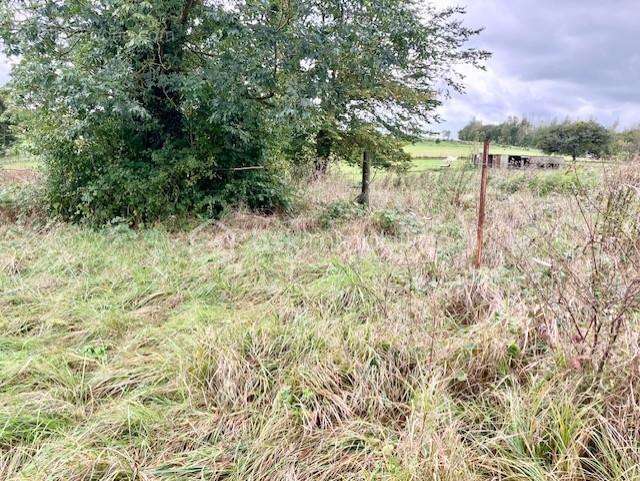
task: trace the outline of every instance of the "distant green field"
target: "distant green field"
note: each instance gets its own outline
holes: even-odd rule
[[[453,141],[425,141],[406,146],[405,150],[413,159],[413,165],[410,171],[413,172],[436,171],[446,167],[454,167],[462,165],[467,157],[482,151],[482,144],[478,143],[473,143]],[[494,144],[490,149],[490,153],[499,154],[544,155],[540,150],[527,148]],[[353,166],[344,166],[339,169],[350,177],[358,178],[360,169]],[[449,161],[448,158],[456,158],[456,161]]]
[[[439,142],[433,141],[424,141],[406,147],[405,149],[412,157],[417,158],[458,157],[471,155],[482,151],[482,145],[479,143],[473,143],[450,141],[443,141]],[[534,155],[543,154],[539,150],[520,147],[508,146],[495,144],[490,147],[491,153],[502,154],[529,154]]]

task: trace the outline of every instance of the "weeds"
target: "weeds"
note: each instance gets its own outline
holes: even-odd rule
[[[576,190],[559,188],[546,196],[524,184],[510,192],[499,186],[516,183],[512,173],[492,173],[487,231],[486,269],[471,271],[468,262],[474,246],[476,176],[444,182],[439,174],[375,181],[370,212],[340,200],[352,198],[351,185],[334,177],[311,186],[318,204],[289,217],[264,217],[244,212],[231,213],[220,222],[203,224],[187,232],[159,226],[136,230],[121,225],[99,230],[57,223],[22,222],[16,195],[8,193],[14,214],[0,223],[0,480],[144,480],[181,481],[206,479],[236,481],[309,480],[457,480],[632,481],[640,477],[638,317],[634,295],[638,244],[637,175],[630,169],[613,172]]]
[[[596,191],[582,189],[572,198],[576,218],[575,227],[579,234],[574,245],[559,244],[553,230],[542,235],[549,241],[544,254],[548,266],[541,271],[525,263],[525,272],[532,274],[537,273],[537,277],[533,282],[542,305],[548,312],[545,330],[552,336],[565,336],[571,348],[571,364],[577,368],[587,363],[600,376],[611,357],[619,354],[623,331],[628,328],[640,309],[640,245],[638,241],[640,230],[640,182],[636,174],[629,170],[605,179],[602,188]],[[634,353],[623,352],[623,357]]]
[[[498,182],[498,188],[502,191],[508,194],[513,194],[523,189],[527,189],[541,196],[546,196],[554,194],[565,195],[570,195],[578,191],[587,189],[593,189],[596,185],[596,180],[592,173],[579,170],[567,170],[555,172],[537,172],[517,173],[511,176],[505,177]]]

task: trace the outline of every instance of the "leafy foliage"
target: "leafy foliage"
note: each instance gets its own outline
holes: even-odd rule
[[[327,229],[339,224],[362,217],[365,213],[363,207],[354,202],[346,201],[337,201],[328,205],[320,214],[318,220],[320,227]]]
[[[613,149],[615,153],[623,158],[628,160],[638,156],[640,156],[640,128],[635,128],[631,129],[628,129],[616,135]]]
[[[11,121],[7,116],[7,106],[5,100],[6,92],[0,90],[0,154],[2,153],[16,141],[15,136],[12,130],[13,125]]]
[[[564,195],[573,194],[581,192],[586,188],[594,188],[597,183],[594,174],[587,171],[573,170],[566,171],[552,172],[531,176],[524,173],[510,176],[501,180],[498,185],[503,192],[510,194],[526,189],[536,193],[541,196],[556,194]]]
[[[137,0],[54,1],[9,0],[0,5],[0,35],[8,53],[21,58],[13,73],[13,87],[23,108],[36,112],[27,125],[37,152],[43,155],[49,167],[49,202],[53,212],[73,220],[87,219],[99,225],[117,217],[139,222],[192,211],[215,214],[227,205],[243,202],[255,208],[270,210],[287,206],[284,188],[292,164],[307,163],[309,151],[327,159],[334,150],[350,159],[355,149],[374,144],[383,146],[377,157],[384,166],[403,159],[397,138],[411,136],[430,120],[443,92],[461,89],[461,78],[451,66],[458,63],[478,64],[487,54],[462,46],[476,31],[465,28],[457,18],[462,9],[435,10],[412,0],[251,1]]]
[[[415,214],[408,212],[404,212],[397,209],[385,209],[376,213],[373,220],[374,225],[382,234],[390,236],[399,236],[418,232],[420,228],[420,224]]]
[[[519,119],[516,117],[510,117],[507,121],[496,125],[486,125],[477,120],[473,120],[462,129],[459,133],[459,140],[475,142],[481,142],[488,138],[495,142],[507,145],[520,146],[534,146],[535,142],[536,126],[526,119]]]
[[[588,155],[599,157],[611,153],[612,149],[613,135],[608,129],[594,121],[586,121],[555,123],[544,125],[534,125],[526,119],[510,118],[505,122],[495,125],[490,124],[486,125],[474,119],[459,132],[459,140],[477,142],[488,139],[501,144],[539,148],[548,153],[556,153],[578,157]],[[618,136],[618,151],[627,152],[635,147],[633,131],[628,131]]]
[[[543,129],[539,134],[537,143],[539,148],[548,153],[558,153],[572,156],[574,160],[578,157],[588,155],[599,157],[610,153],[612,141],[612,136],[609,130],[593,121],[581,121],[573,123],[566,123],[558,125],[553,125]]]

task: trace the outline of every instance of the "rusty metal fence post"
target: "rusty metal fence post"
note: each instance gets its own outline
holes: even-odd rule
[[[488,176],[488,162],[490,141],[485,139],[483,153],[480,190],[477,232],[477,246],[475,262],[474,264],[476,268],[480,268],[482,264],[483,249],[484,227],[486,211],[486,195]]]

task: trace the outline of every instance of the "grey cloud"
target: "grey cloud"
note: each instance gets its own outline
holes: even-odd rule
[[[489,73],[476,72],[469,75],[468,83],[480,82],[486,84],[483,91],[470,86],[467,96],[455,98],[456,106],[447,106],[442,110],[449,128],[458,128],[473,116],[489,121],[496,121],[508,115],[527,115],[541,121],[568,116],[589,116],[609,124],[619,121],[625,126],[640,123],[640,0],[457,0],[442,0],[436,3],[466,4],[468,12],[465,22],[473,26],[485,26],[485,31],[473,41],[473,46],[489,50],[494,54],[488,65]],[[497,89],[500,95],[491,95],[492,89]],[[450,117],[454,110],[456,118]]]

